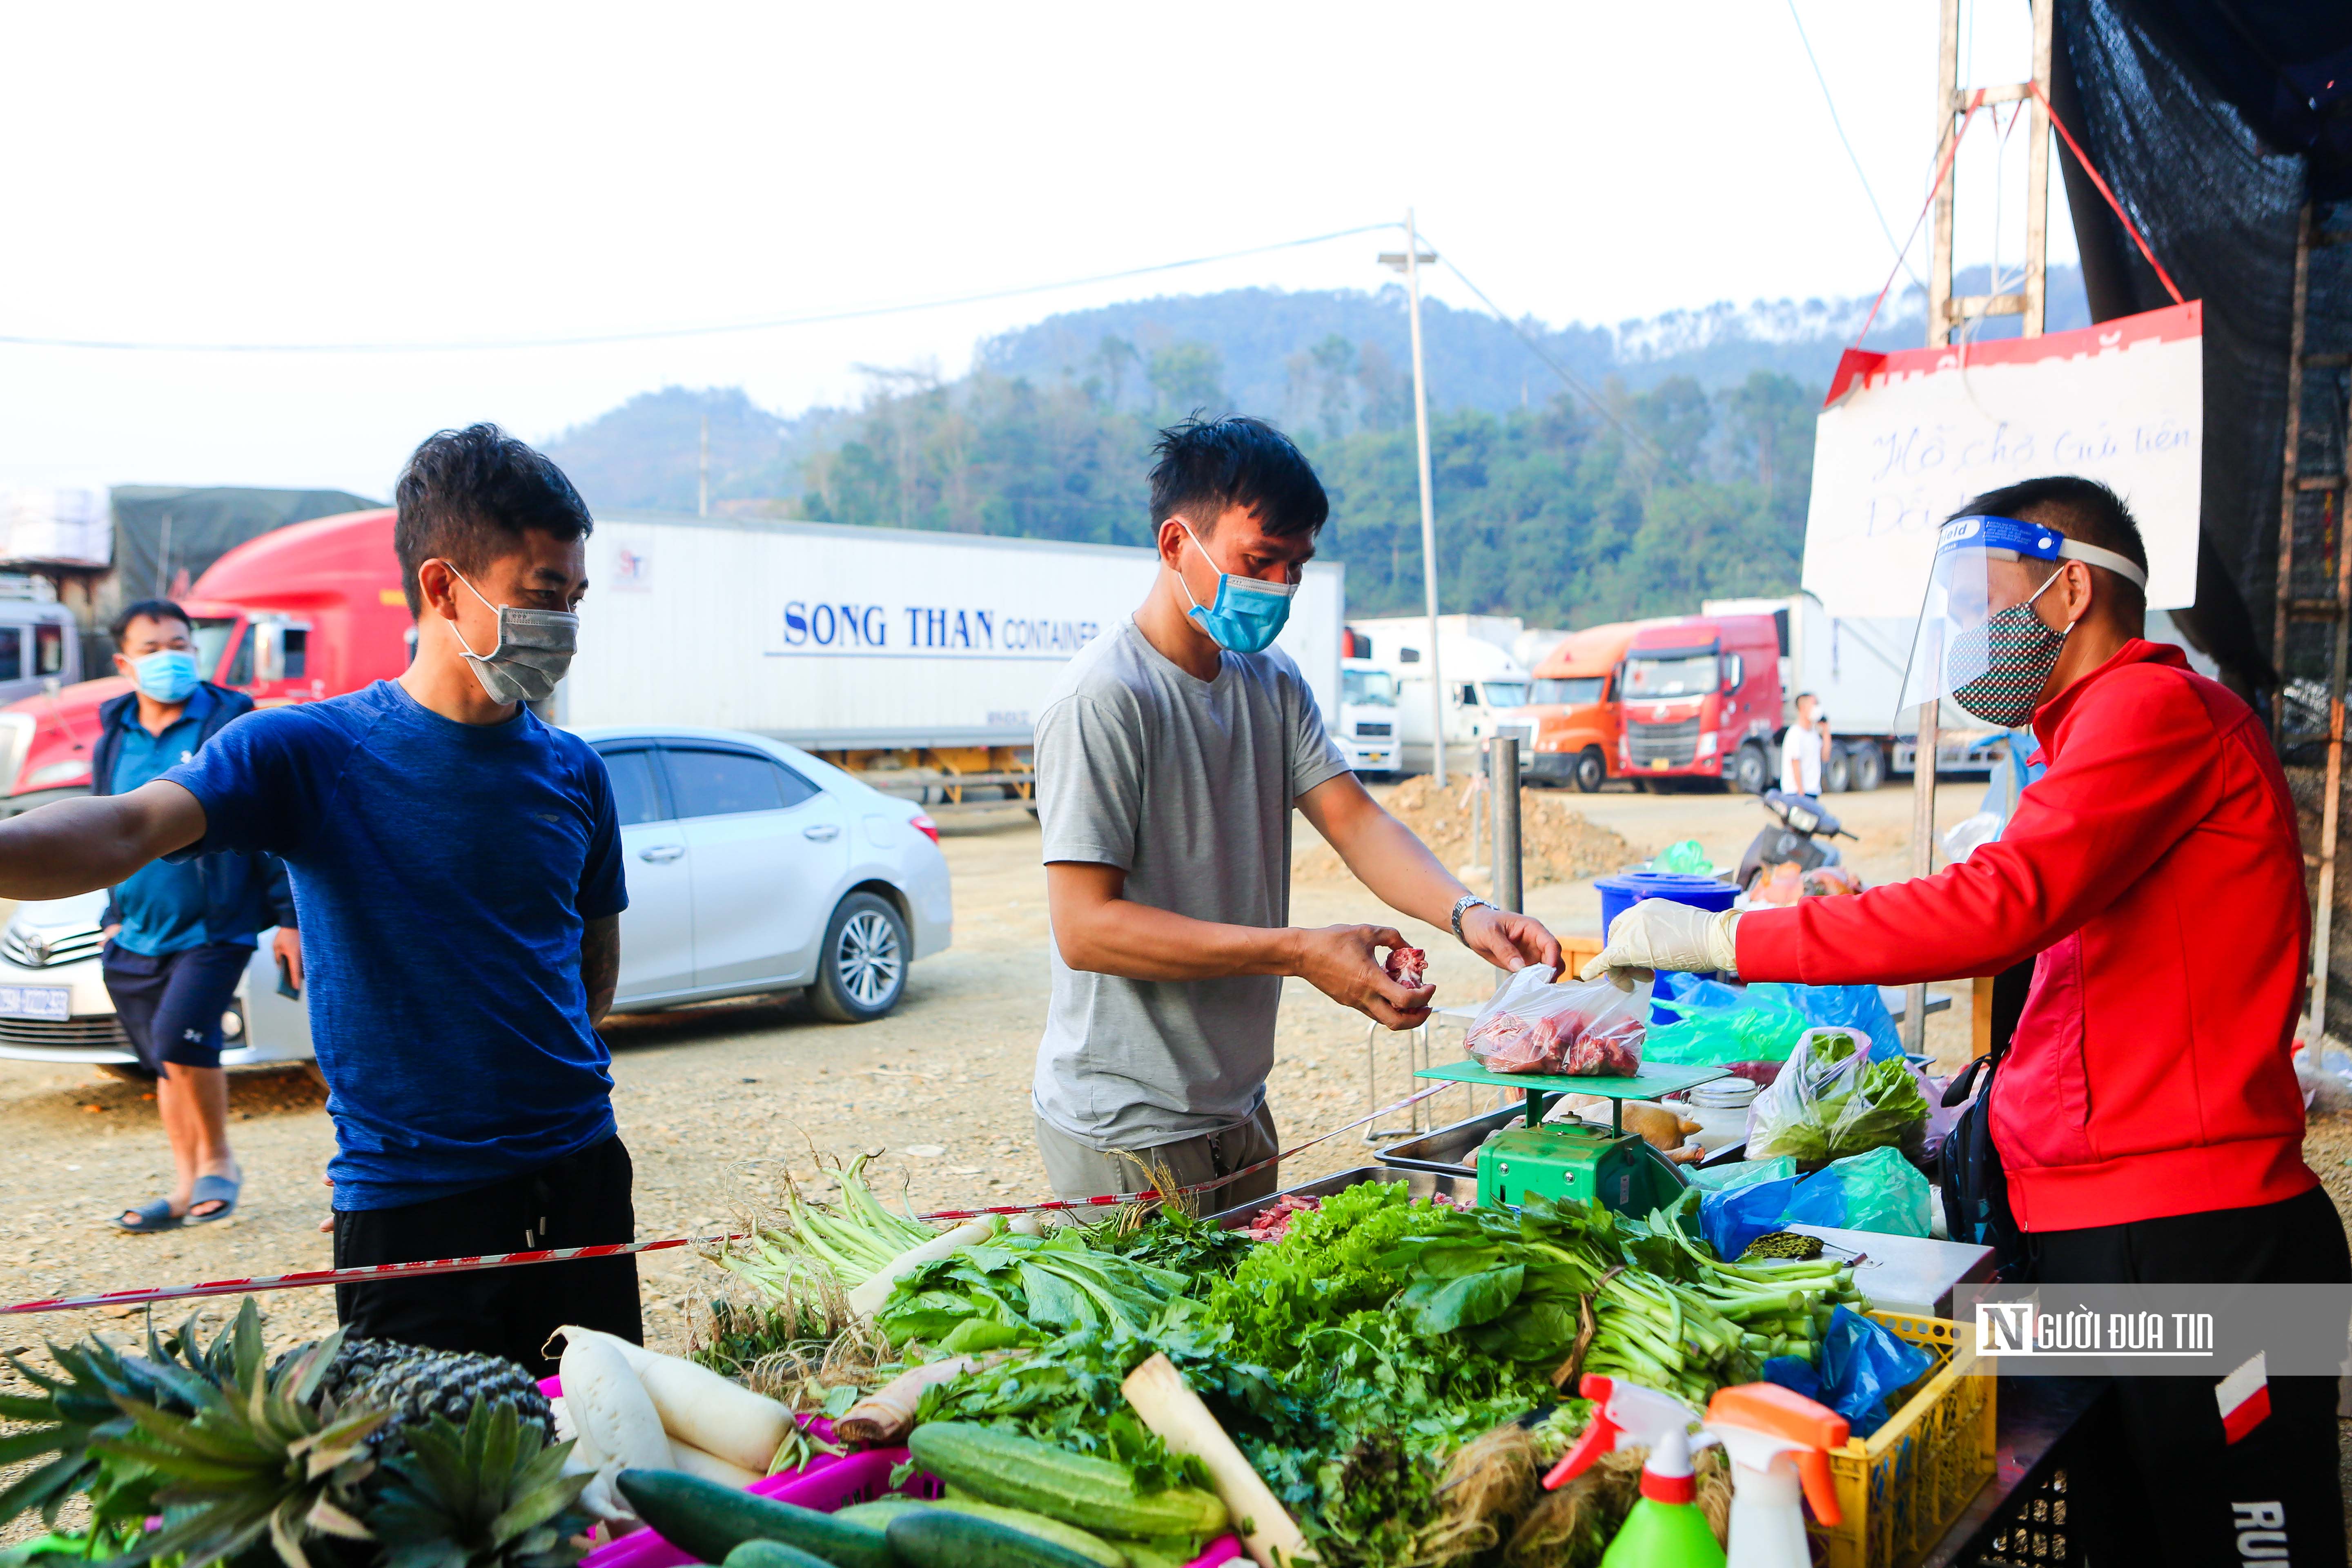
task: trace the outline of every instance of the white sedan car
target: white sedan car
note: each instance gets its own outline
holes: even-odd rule
[[[931,819],[914,804],[879,793],[845,773],[784,743],[734,731],[630,726],[582,731],[607,763],[621,827],[631,907],[621,916],[621,967],[613,1011],[635,1013],[739,995],[800,990],[818,1016],[839,1022],[865,1022],[890,1012],[903,994],[910,964],[950,945],[952,917],[949,874]],[[82,1063],[121,1075],[138,1072],[100,974],[98,919],[106,895],[21,904],[0,940],[0,1058]],[[281,996],[266,932],[224,1024],[226,1067],[310,1059],[306,1008]]]

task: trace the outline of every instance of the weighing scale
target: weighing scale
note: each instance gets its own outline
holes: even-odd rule
[[[1481,1207],[1513,1208],[1533,1194],[1560,1204],[1596,1200],[1611,1210],[1640,1215],[1672,1203],[1690,1183],[1683,1168],[1641,1137],[1622,1131],[1622,1101],[1650,1100],[1731,1075],[1722,1067],[1654,1066],[1633,1076],[1600,1077],[1495,1073],[1473,1060],[1417,1070],[1417,1078],[1522,1090],[1526,1092],[1526,1125],[1501,1133],[1475,1152],[1476,1200]],[[1544,1125],[1545,1112],[1562,1093],[1603,1098],[1611,1101],[1611,1126],[1606,1130],[1589,1123]]]

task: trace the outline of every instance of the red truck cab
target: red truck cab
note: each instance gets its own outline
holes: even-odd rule
[[[392,540],[394,511],[376,510],[310,520],[271,531],[223,553],[179,602],[192,615],[198,666],[215,684],[248,692],[263,707],[322,699],[399,675],[409,662],[412,629]],[[89,791],[100,706],[131,689],[127,679],[110,675],[19,700],[0,712],[0,813],[13,813]]]
[[[1525,773],[1549,783],[1572,784],[1584,793],[1597,792],[1609,778],[1620,776],[1620,701],[1617,689],[1624,657],[1640,623],[1612,623],[1574,633],[1557,645],[1534,668],[1529,706],[1522,711],[1533,734]]]
[[[1769,616],[1685,616],[1640,627],[1627,647],[1618,687],[1621,705],[1620,770],[1646,781],[1682,777],[1724,780],[1741,791],[1760,794],[1771,782],[1771,745],[1781,714],[1778,631]]]

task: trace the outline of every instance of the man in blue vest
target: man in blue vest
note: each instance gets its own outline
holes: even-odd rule
[[[123,1210],[113,1222],[127,1232],[144,1233],[223,1219],[236,1207],[242,1177],[227,1142],[222,1023],[261,931],[276,925],[275,950],[299,988],[302,962],[289,879],[281,863],[268,855],[230,852],[178,863],[152,861],[114,888],[100,921],[107,937],[100,966],[120,1022],[145,1068],[156,1076],[156,1100],[174,1164],[171,1194]],[[112,626],[117,669],[134,682],[134,690],[103,705],[92,765],[93,795],[128,795],[194,756],[231,721],[255,709],[252,697],[204,681],[194,655],[192,620],[177,604],[148,599],[125,607]]]

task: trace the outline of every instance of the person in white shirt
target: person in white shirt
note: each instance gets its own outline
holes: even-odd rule
[[[1780,789],[1784,792],[1816,798],[1822,794],[1823,770],[1832,743],[1826,717],[1819,713],[1816,695],[1808,692],[1800,694],[1796,700],[1797,717],[1783,740]]]

